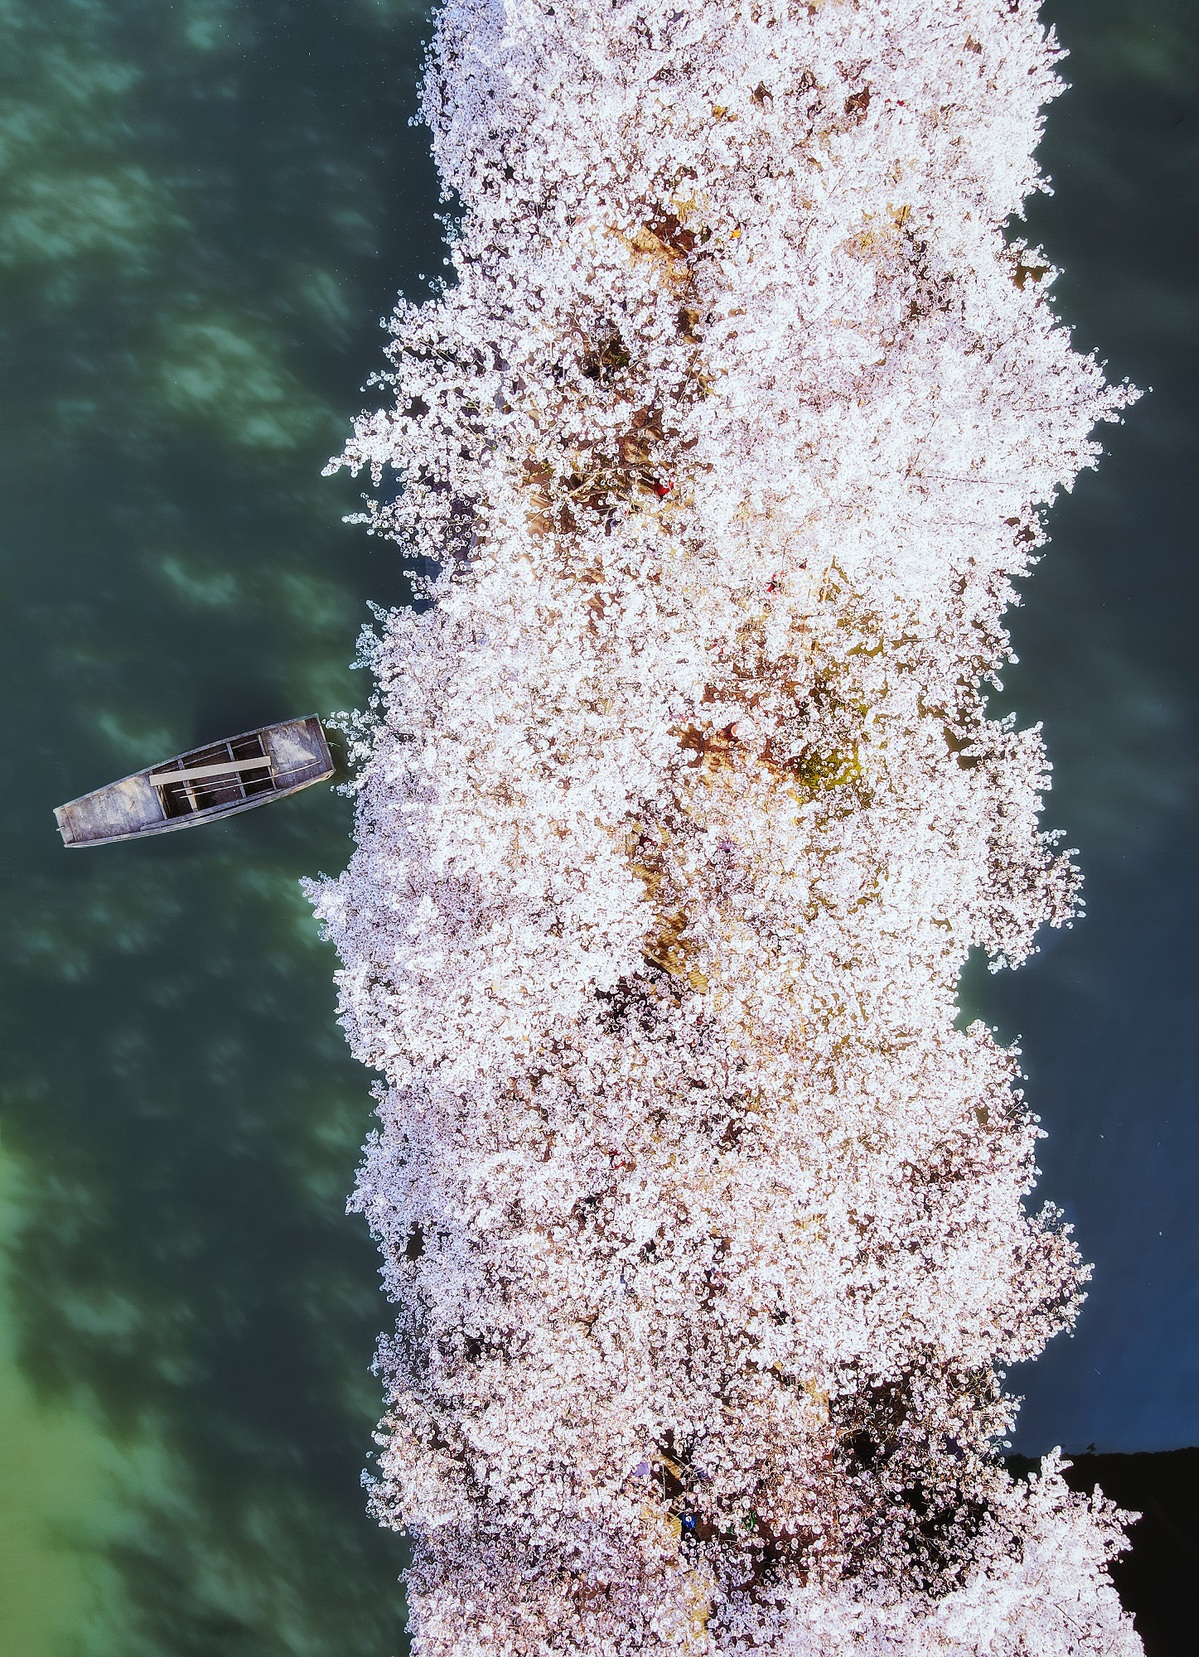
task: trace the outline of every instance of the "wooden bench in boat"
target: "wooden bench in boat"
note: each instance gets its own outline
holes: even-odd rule
[[[214,776],[227,776],[231,773],[239,773],[272,768],[270,759],[265,756],[259,759],[235,760],[174,771],[153,771],[152,780],[157,787],[171,782],[191,781]]]
[[[189,752],[126,777],[55,809],[55,814],[64,843],[68,847],[101,844],[198,825],[249,810],[331,778],[335,769],[319,717],[310,716],[260,728]]]

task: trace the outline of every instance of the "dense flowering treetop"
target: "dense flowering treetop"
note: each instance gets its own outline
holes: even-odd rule
[[[1084,1273],[1055,1211],[1028,1212],[1037,1129],[1014,1085],[1014,1057],[956,1019],[955,983],[972,946],[1013,964],[1072,910],[1074,871],[1036,826],[1047,769],[1039,733],[987,719],[981,690],[1008,653],[1000,618],[1043,535],[1037,510],[1097,455],[1089,433],[1128,399],[1072,348],[1046,302],[1047,262],[1002,229],[1028,195],[1055,50],[1024,0],[450,0],[434,43],[424,101],[443,181],[464,207],[447,291],[394,317],[388,409],[360,419],[345,462],[397,480],[371,517],[427,574],[428,605],[390,615],[372,649],[380,717],[364,742],[356,854],[315,899],[342,956],[343,1016],[356,1053],[388,1078],[357,1198],[380,1238],[399,1323],[380,1351],[389,1396],[374,1501],[381,1518],[414,1533],[413,1626],[418,1657],[656,1653],[1038,1657],[1140,1650],[1103,1569],[1121,1536],[1110,1504],[1071,1496],[1052,1458],[1030,1482],[1011,1480],[995,1451],[1014,1414],[1000,1376],[1072,1320]]]

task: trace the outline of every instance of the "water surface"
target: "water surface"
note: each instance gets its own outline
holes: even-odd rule
[[[347,669],[367,596],[394,603],[406,595],[393,558],[340,520],[357,502],[353,484],[320,479],[379,353],[378,317],[441,262],[426,136],[409,130],[422,18],[387,0],[202,0],[6,0],[0,7],[0,537],[6,621],[4,663],[3,1232],[8,1264],[0,1334],[0,1651],[22,1657],[386,1656],[400,1648],[402,1547],[363,1514],[359,1476],[378,1405],[368,1360],[384,1315],[370,1242],[343,1210],[372,1101],[333,1021],[332,954],[317,938],[297,878],[345,862],[350,807],[325,788],[204,832],[66,854],[53,827],[54,803],[202,740],[285,716],[352,705],[364,691]]]
[[[1021,1038],[1031,1103],[1045,1119],[1042,1192],[1066,1206],[1096,1274],[1076,1333],[1012,1379],[1027,1396],[1017,1447],[1033,1453],[1059,1442],[1076,1449],[1151,1450],[1199,1443],[1199,1236],[1195,1197],[1199,1163],[1199,927],[1199,841],[1196,836],[1199,712],[1199,571],[1194,494],[1199,445],[1199,110],[1199,10],[1188,0],[1054,0],[1046,7],[1070,53],[1062,69],[1074,87],[1052,107],[1042,159],[1056,190],[1030,209],[1031,230],[1063,268],[1056,300],[1081,349],[1095,349],[1113,375],[1152,390],[1106,437],[1107,457],[1054,509],[1051,547],[1012,623],[1021,665],[1006,676],[1009,704],[1026,720],[1042,719],[1056,774],[1048,820],[1064,828],[1086,875],[1087,916],[1024,970],[971,989],[1005,1036]]]

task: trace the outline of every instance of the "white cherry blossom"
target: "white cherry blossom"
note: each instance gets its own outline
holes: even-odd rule
[[[1057,53],[1028,0],[448,0],[432,48],[423,105],[443,181],[463,207],[445,291],[394,313],[384,407],[359,419],[342,461],[380,485],[367,521],[400,545],[426,603],[385,616],[365,651],[378,683],[376,719],[360,726],[357,846],[348,871],[312,894],[341,958],[342,1016],[355,1054],[385,1077],[356,1200],[377,1234],[398,1323],[378,1355],[388,1399],[372,1501],[381,1520],[412,1532],[411,1606],[416,1657],[777,1653],[781,1657],[1044,1657],[1140,1651],[1105,1571],[1123,1535],[1111,1504],[1072,1496],[1053,1457],[1031,1481],[1014,1480],[999,1457],[1015,1411],[1001,1376],[1073,1321],[1086,1273],[1057,1210],[1028,1208],[1037,1137],[1012,1054],[957,1016],[957,979],[972,947],[1014,965],[1075,909],[1076,872],[1038,821],[1049,772],[1040,733],[987,717],[986,689],[1009,655],[1002,615],[1045,538],[1040,513],[1099,452],[1092,432],[1131,398],[1071,345],[1049,304],[1050,262],[1009,230],[1039,180],[1033,158]]]

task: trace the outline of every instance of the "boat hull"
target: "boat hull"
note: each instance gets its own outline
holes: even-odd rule
[[[310,716],[248,731],[147,768],[54,809],[63,844],[71,848],[135,839],[221,820],[296,793],[332,777],[335,769],[319,717]]]

